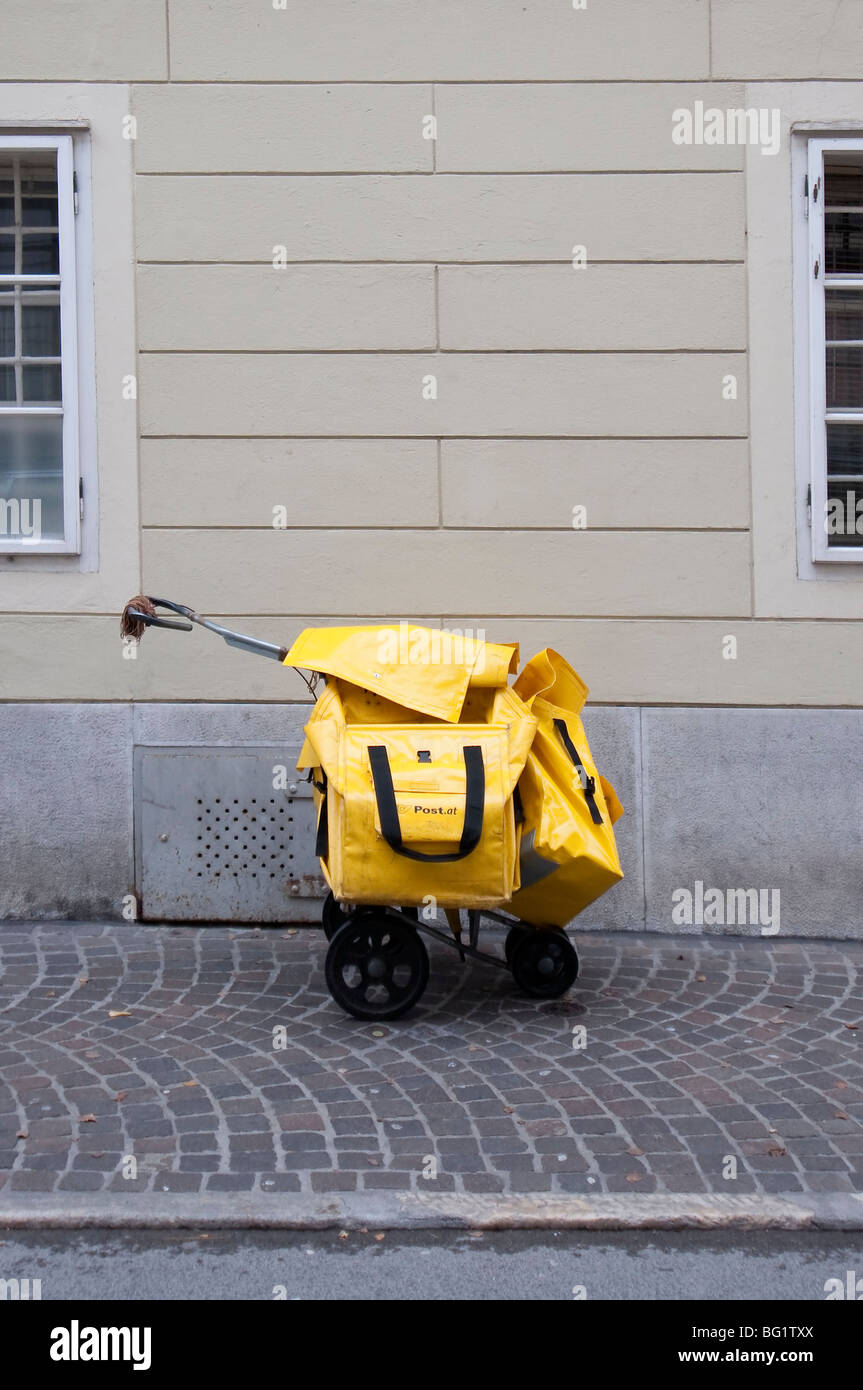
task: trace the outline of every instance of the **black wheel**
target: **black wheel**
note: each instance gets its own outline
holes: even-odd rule
[[[406,926],[383,911],[358,912],[337,931],[330,944],[325,963],[326,982],[333,999],[348,1013],[361,1020],[386,1020],[401,1017],[419,1001],[427,985],[429,974],[428,956],[423,942],[415,930]]]
[[[562,929],[532,929],[514,943],[510,964],[515,981],[522,991],[534,998],[555,998],[561,996],[571,987],[578,975],[578,956]]]
[[[508,964],[511,964],[514,949],[517,942],[530,933],[533,929],[521,924],[516,924],[511,927],[508,932],[504,944],[505,958]]]
[[[338,930],[347,922],[349,914],[345,913],[330,890],[324,900],[322,908],[322,926],[328,940],[332,940]]]

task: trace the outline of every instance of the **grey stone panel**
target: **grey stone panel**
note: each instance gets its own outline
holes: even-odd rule
[[[0,918],[72,919],[89,916],[112,921],[122,917],[123,897],[134,890],[132,843],[132,764],[131,710],[127,704],[9,703],[0,708]]]
[[[760,925],[677,925],[672,920],[672,892],[701,882],[705,888],[780,890],[780,935],[849,938],[863,936],[863,716],[856,710],[657,708],[642,711],[647,908],[646,926],[652,930],[741,932],[761,935]]]

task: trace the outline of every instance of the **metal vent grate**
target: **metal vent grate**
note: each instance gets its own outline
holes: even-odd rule
[[[311,787],[294,773],[298,748],[260,747],[136,748],[135,755],[136,878],[144,920],[266,922],[316,919],[318,905],[308,900],[322,897],[326,889],[314,851],[316,825]],[[287,768],[287,787],[274,787],[274,770]]]
[[[271,879],[292,869],[294,833],[293,798],[278,803],[274,797],[260,802],[255,798],[247,798],[249,805],[242,804],[243,798],[224,799],[216,797],[210,806],[201,798],[197,798],[198,849],[195,857],[203,863],[197,868],[197,876],[201,878],[208,869],[218,878],[223,873],[231,873],[237,878],[241,872],[249,872],[252,877],[268,873]]]

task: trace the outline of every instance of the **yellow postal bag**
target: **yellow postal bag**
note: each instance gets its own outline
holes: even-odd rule
[[[611,785],[599,775],[591,754],[580,715],[589,691],[575,671],[554,651],[546,648],[526,665],[513,686],[537,720],[538,728],[518,787],[524,814],[520,854],[520,888],[513,897],[510,910],[521,919],[538,926],[563,926],[622,877],[612,825],[624,811]]]
[[[517,647],[493,647],[489,653],[471,651],[469,660],[445,673],[429,662],[382,662],[371,630],[364,630],[361,645],[379,657],[357,672],[363,685],[332,675],[306,726],[306,741],[297,768],[311,768],[318,809],[318,855],[336,900],[350,903],[420,905],[431,895],[440,907],[492,907],[507,904],[518,886],[518,836],[513,797],[537,724],[505,679]],[[305,664],[312,659],[312,634],[298,650],[292,649],[286,664]],[[316,640],[315,658],[337,665]],[[345,639],[339,634],[338,666],[344,671]],[[436,703],[445,717],[428,719],[428,707]],[[404,704],[385,697],[381,691],[397,691]],[[421,709],[411,708],[411,688]]]

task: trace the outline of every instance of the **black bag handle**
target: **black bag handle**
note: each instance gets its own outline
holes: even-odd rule
[[[463,859],[476,849],[482,834],[485,794],[485,776],[481,746],[463,746],[466,774],[466,797],[464,825],[458,851],[439,854],[427,853],[409,849],[404,846],[387,750],[385,746],[369,746],[368,750],[382,833],[383,837],[393,850],[403,856],[416,861],[445,863]]]
[[[592,821],[596,824],[603,824],[603,819],[595,797],[596,783],[594,778],[588,775],[576,748],[573,744],[564,720],[555,717],[554,725],[560,735],[565,748],[580,775],[580,780],[591,815]]]
[[[318,782],[314,778],[313,771],[310,771],[309,779],[321,795],[319,815],[317,826],[315,850],[315,856],[325,861],[329,856],[328,813],[328,781],[326,773],[321,769],[322,782]]]

